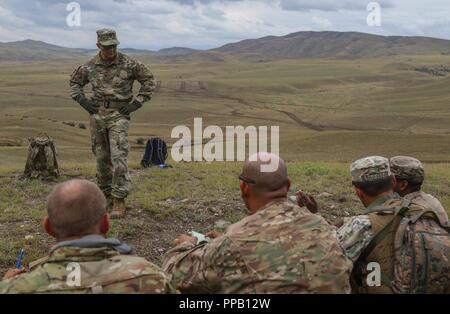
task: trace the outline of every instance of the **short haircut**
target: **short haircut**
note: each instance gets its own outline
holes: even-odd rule
[[[265,152],[260,152],[249,157],[245,163],[242,173],[243,176],[255,182],[250,185],[252,194],[256,196],[260,196],[264,194],[278,192],[282,193],[288,185],[289,180],[287,170],[287,166],[284,160],[277,155]],[[276,170],[269,172],[264,172],[262,169],[262,165],[267,165],[273,162],[277,164]]]
[[[72,180],[60,184],[56,186],[48,197],[47,202],[47,210],[50,223],[57,236],[62,237],[69,237],[88,235],[100,221],[105,214],[107,205],[105,196],[95,183],[84,180]]]
[[[393,186],[392,177],[389,177],[384,179],[371,182],[353,182],[353,185],[358,188],[362,190],[365,194],[371,197],[375,197],[383,193],[393,189]]]

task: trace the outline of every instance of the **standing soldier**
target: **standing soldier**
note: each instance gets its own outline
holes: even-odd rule
[[[109,208],[113,203],[112,217],[118,218],[123,216],[125,212],[125,200],[129,193],[131,186],[131,181],[128,169],[127,160],[129,149],[128,134],[130,114],[142,107],[143,103],[151,99],[154,88],[154,77],[145,65],[117,51],[118,42],[115,30],[105,29],[97,30],[98,41],[96,46],[101,50],[92,60],[76,69],[71,76],[70,82],[71,92],[71,97],[83,107],[90,115],[92,149],[96,159],[98,184],[108,200]],[[88,99],[84,93],[84,86],[91,82],[93,93],[92,99]],[[133,84],[136,79],[140,83],[141,87],[137,96],[133,98]]]

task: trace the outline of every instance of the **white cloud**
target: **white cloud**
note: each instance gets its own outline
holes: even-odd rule
[[[328,19],[319,17],[317,16],[313,16],[312,19],[313,23],[318,27],[322,29],[331,29],[332,25],[332,24]]]
[[[95,30],[104,27],[111,27],[117,30],[123,47],[157,49],[174,46],[184,46],[196,48],[213,48],[229,42],[269,35],[281,35],[304,30],[362,31],[387,35],[417,35],[450,38],[450,6],[447,0],[378,0],[382,8],[382,27],[376,28],[368,27],[366,21],[367,14],[366,7],[370,0],[200,0],[78,0],[82,9],[82,25],[78,28],[71,28],[66,25],[66,4],[73,0],[36,0],[28,1],[0,0],[0,41],[22,40],[29,38],[71,47],[95,47]]]

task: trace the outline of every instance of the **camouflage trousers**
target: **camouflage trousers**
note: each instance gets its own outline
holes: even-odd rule
[[[92,150],[96,158],[97,170],[97,177],[98,185],[106,196],[110,195],[117,198],[126,198],[131,188],[131,179],[128,170],[128,161],[129,145],[128,138],[129,120],[123,115],[116,111],[104,115],[100,114],[95,114],[90,117],[91,136],[92,144]]]

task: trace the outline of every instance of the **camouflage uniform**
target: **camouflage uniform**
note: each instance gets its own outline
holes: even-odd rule
[[[121,53],[117,53],[115,60],[111,61],[102,60],[100,53],[87,63],[77,68],[73,73],[70,80],[71,96],[75,100],[84,97],[84,86],[90,83],[93,91],[92,101],[100,105],[99,113],[90,116],[92,149],[97,161],[97,177],[99,186],[107,196],[111,195],[119,199],[123,199],[127,197],[131,187],[131,181],[128,170],[127,156],[129,152],[128,133],[130,116],[119,113],[120,109],[133,100],[133,84],[136,80],[142,85],[135,99],[141,103],[151,100],[154,87],[154,77],[145,65]],[[114,31],[105,29],[98,31],[99,42],[106,44],[117,44]]]
[[[358,259],[360,255],[373,238],[372,226],[371,221],[368,215],[361,215],[357,216],[344,218],[344,223],[342,227],[337,230],[337,238],[347,257],[351,259],[354,263]],[[392,175],[389,164],[389,162],[386,158],[378,156],[374,156],[355,161],[351,166],[350,170],[353,182],[357,183],[372,182],[384,179]],[[395,194],[385,197],[381,197],[375,200],[368,209],[370,209],[381,205],[394,198],[400,199],[399,194]]]
[[[366,293],[416,293],[422,291],[441,291],[445,288],[446,280],[440,276],[445,273],[446,262],[445,251],[440,251],[448,243],[444,242],[426,242],[423,246],[423,250],[431,252],[431,260],[427,262],[417,258],[416,254],[422,254],[413,248],[414,245],[423,245],[414,240],[411,245],[406,239],[411,239],[409,234],[405,237],[406,232],[410,232],[409,224],[414,223],[414,230],[420,233],[424,226],[426,231],[430,231],[434,234],[442,233],[436,222],[426,219],[420,224],[415,222],[428,210],[413,199],[410,201],[401,197],[396,192],[377,197],[366,209],[362,215],[346,218],[343,225],[337,232],[337,238],[347,257],[355,263],[351,278],[353,292]],[[353,183],[371,183],[392,177],[389,160],[385,158],[375,156],[359,160],[352,164],[351,169]],[[370,262],[376,262],[380,266],[381,286],[368,286],[366,280],[369,273],[367,267]],[[394,216],[394,212],[402,212],[398,216]]]
[[[347,257],[354,262],[356,262],[364,250],[373,238],[374,236],[372,225],[369,215],[365,214],[356,216],[344,218],[344,225],[338,229],[337,234],[338,241],[343,249]],[[380,206],[387,207],[388,203],[393,208],[401,204],[402,199],[396,192],[387,196],[377,198],[371,205],[366,208],[365,212],[368,212],[375,208]]]
[[[414,158],[405,156],[397,156],[390,159],[390,165],[392,172],[398,180],[405,180],[422,184],[426,176],[422,163],[418,160]],[[417,191],[406,195],[403,197],[413,201],[428,209],[433,210],[440,219],[448,223],[448,217],[447,213],[438,199],[431,195],[421,191]]]
[[[228,228],[225,234],[217,238],[210,243],[196,246],[184,243],[168,252],[163,263],[163,269],[171,275],[174,283],[182,292],[201,293],[346,293],[350,292],[349,277],[352,264],[343,254],[335,238],[335,230],[322,217],[312,214],[306,209],[285,201],[276,201],[266,205],[263,209]]]
[[[95,293],[145,293],[149,294],[158,293],[174,293],[175,291],[168,278],[158,267],[142,258],[130,255],[123,255],[113,248],[107,246],[86,248],[70,246],[57,246],[51,250],[50,255],[31,264],[29,273],[23,274],[11,279],[0,282],[0,294],[9,293],[15,294],[20,293],[78,293],[82,294]],[[71,273],[74,269],[69,263],[77,263],[80,267],[80,285],[78,286],[71,282]]]

